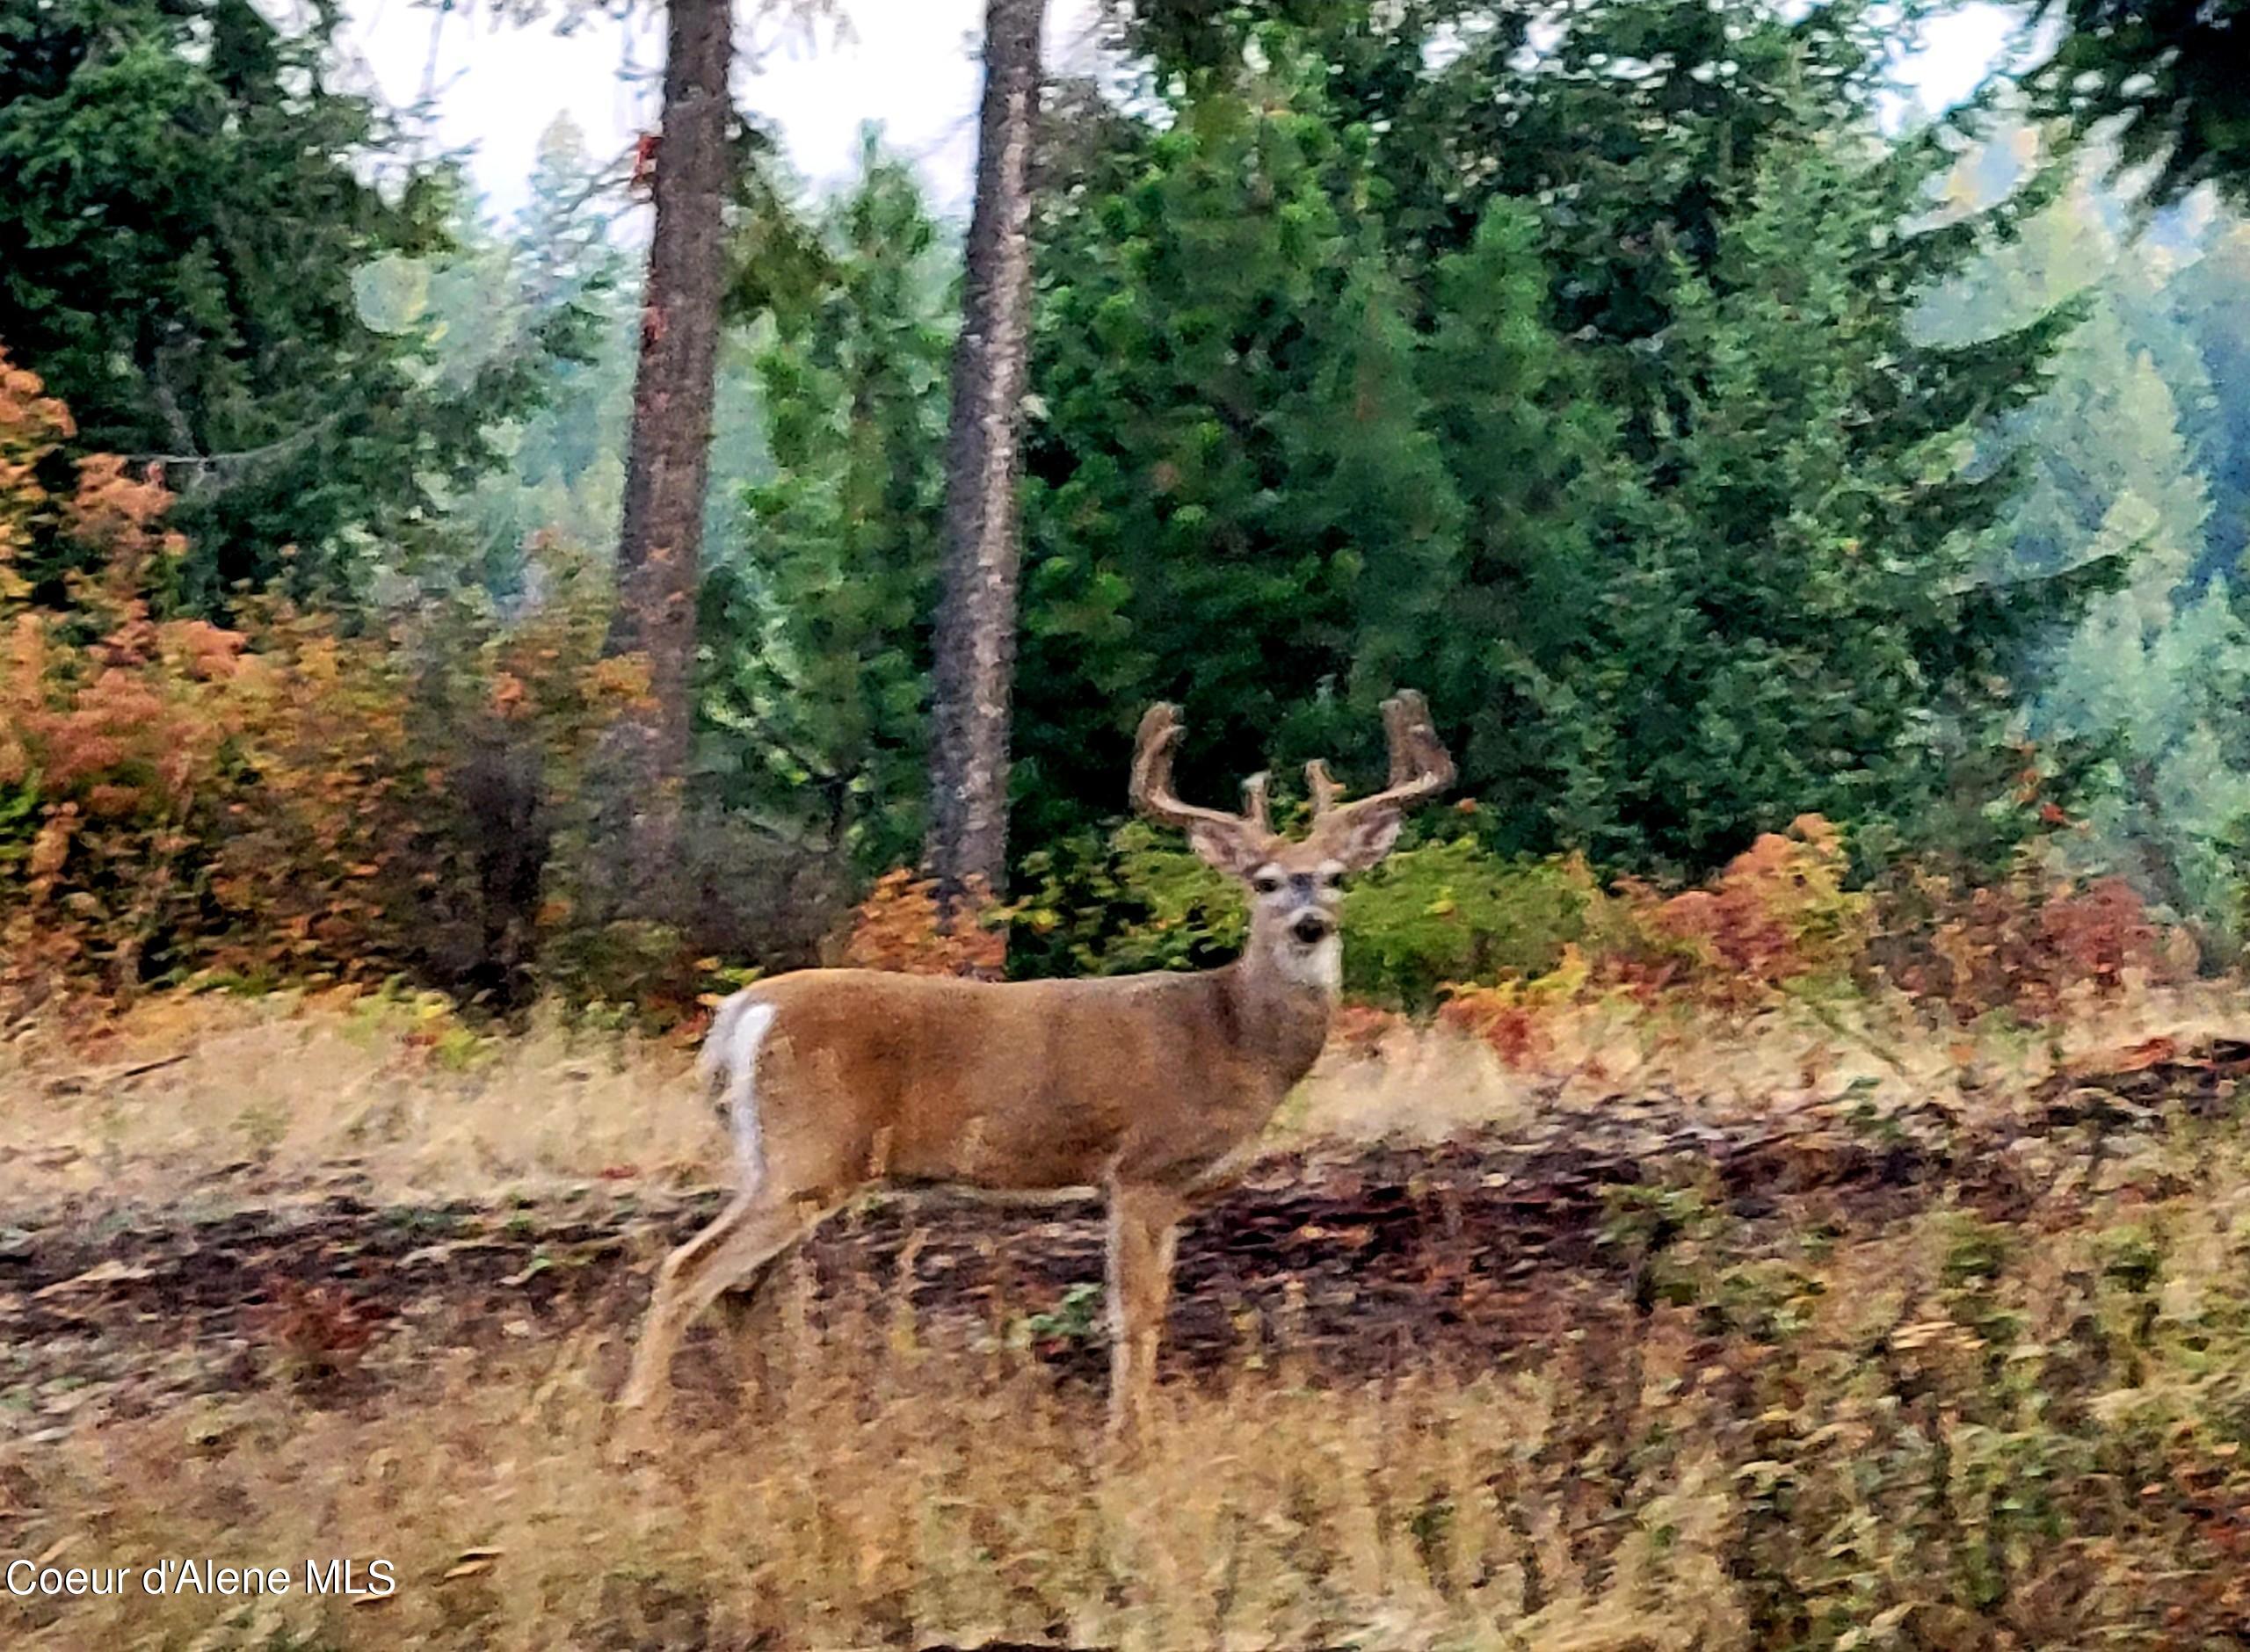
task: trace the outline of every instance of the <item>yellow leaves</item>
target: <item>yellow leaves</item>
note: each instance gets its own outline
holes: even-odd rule
[[[882,877],[855,913],[844,946],[845,960],[850,966],[922,975],[998,976],[1005,964],[1005,935],[997,921],[998,910],[983,890],[972,887],[960,902],[950,925],[944,921],[935,884],[899,867]]]
[[[29,873],[35,881],[51,879],[62,869],[68,857],[70,844],[78,825],[76,805],[66,803],[51,815],[35,837],[26,862]]]

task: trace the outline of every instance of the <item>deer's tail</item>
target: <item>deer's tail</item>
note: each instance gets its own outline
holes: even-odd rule
[[[734,995],[720,1006],[699,1056],[698,1073],[708,1099],[728,1125],[735,1142],[738,1185],[744,1194],[753,1191],[764,1175],[763,1127],[757,1092],[758,1059],[762,1045],[776,1013],[776,1006],[745,992]]]

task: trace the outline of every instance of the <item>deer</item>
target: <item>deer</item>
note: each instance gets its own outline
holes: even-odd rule
[[[1172,704],[1150,706],[1137,726],[1128,796],[1140,815],[1182,832],[1195,856],[1246,887],[1249,932],[1237,959],[1212,970],[1005,982],[844,968],[802,969],[750,985],[717,1006],[699,1062],[700,1079],[734,1136],[737,1191],[719,1216],[662,1262],[618,1409],[647,1423],[662,1412],[672,1357],[688,1325],[725,1293],[750,1295],[779,1260],[835,1210],[875,1189],[943,1186],[1027,1201],[1100,1193],[1107,1206],[1106,1302],[1112,1344],[1107,1433],[1128,1443],[1140,1437],[1152,1397],[1179,1227],[1194,1208],[1246,1170],[1260,1134],[1321,1053],[1341,989],[1341,880],[1381,861],[1397,844],[1405,811],[1448,788],[1456,773],[1420,695],[1408,690],[1383,703],[1390,779],[1382,792],[1348,802],[1322,760],[1306,765],[1312,819],[1300,841],[1273,830],[1265,773],[1245,780],[1240,814],[1191,806],[1174,795],[1171,770],[1186,728]]]

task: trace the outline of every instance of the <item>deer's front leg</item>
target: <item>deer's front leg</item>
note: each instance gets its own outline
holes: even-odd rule
[[[1112,1374],[1109,1426],[1112,1438],[1130,1442],[1140,1438],[1152,1390],[1171,1289],[1177,1232],[1187,1206],[1178,1194],[1159,1187],[1113,1185],[1108,1194],[1107,1301],[1112,1337]]]

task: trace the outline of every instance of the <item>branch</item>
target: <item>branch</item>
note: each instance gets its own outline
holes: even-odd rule
[[[323,436],[340,421],[341,413],[331,412],[283,437],[255,447],[207,455],[192,451],[174,453],[141,453],[129,456],[134,462],[213,473],[250,468],[294,455]],[[158,402],[176,442],[185,448],[192,449],[192,442],[177,403],[160,379],[157,392]],[[214,475],[214,479],[221,486],[230,485],[232,479]]]

